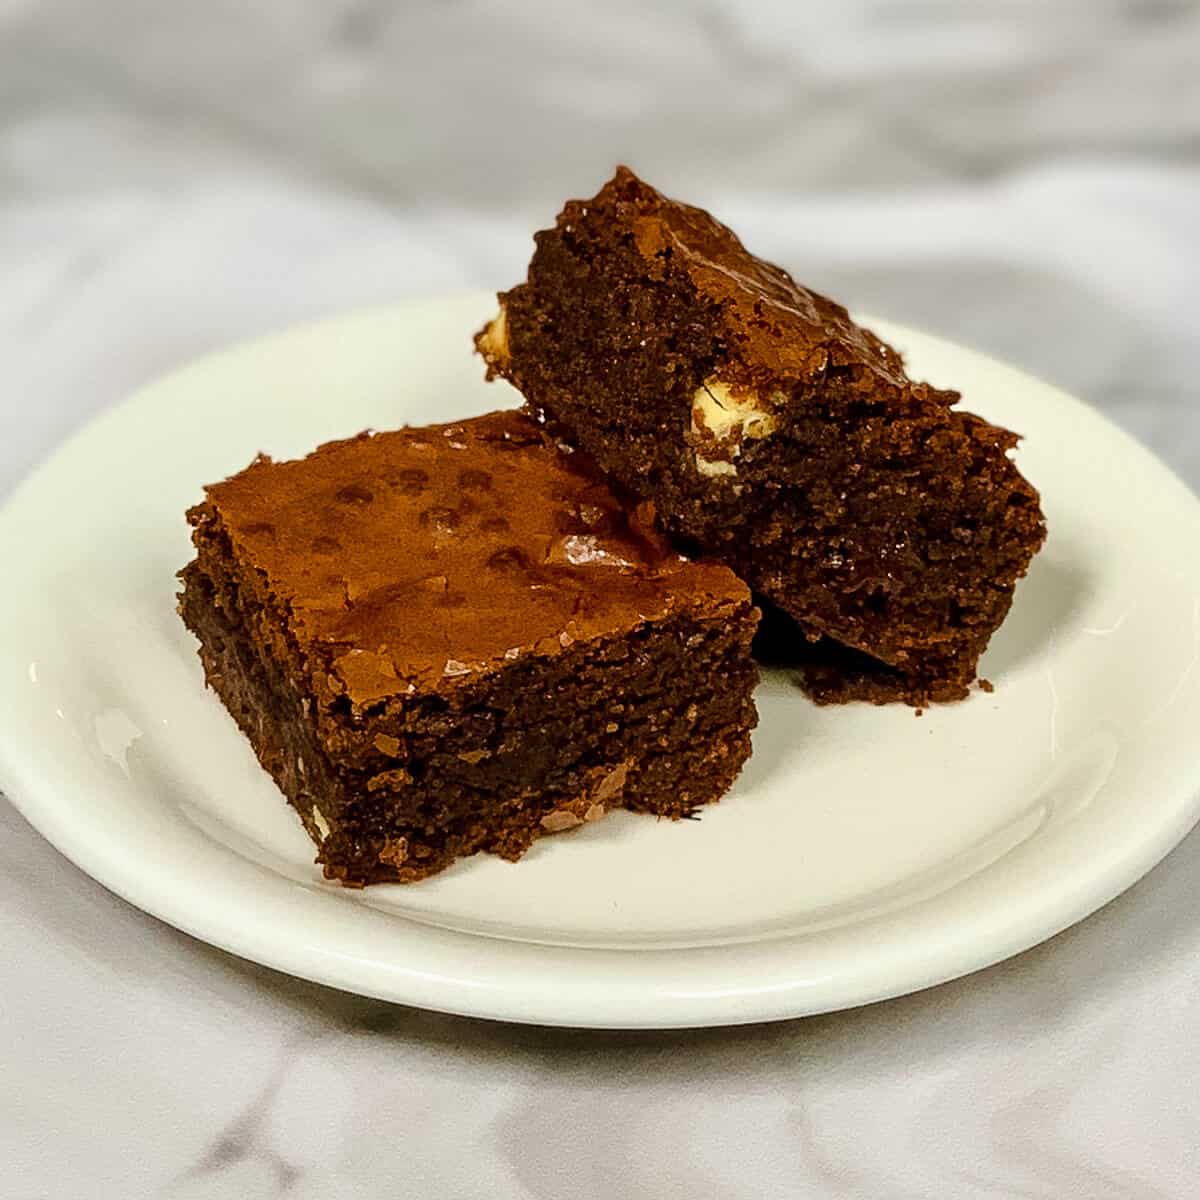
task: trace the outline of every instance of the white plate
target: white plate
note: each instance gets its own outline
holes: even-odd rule
[[[1019,461],[1042,491],[1051,534],[982,668],[997,690],[916,718],[905,707],[816,709],[780,674],[761,684],[754,756],[733,792],[699,821],[674,824],[622,813],[579,832],[542,841],[516,866],[481,855],[420,886],[342,890],[321,880],[307,836],[214,696],[205,691],[194,644],[175,614],[175,572],[191,555],[183,514],[206,483],[242,467],[260,449],[282,458],[359,429],[452,419],[516,402],[506,385],[485,385],[468,336],[493,310],[490,297],[473,296],[361,314],[295,330],[203,360],[150,387],[85,429],[17,492],[0,519],[0,786],[53,844],[108,888],[179,928],[244,957],[340,988],[437,1009],[538,1023],[615,1027],[684,1026],[769,1020],[864,1003],[953,978],[1031,946],[1101,906],[1153,866],[1198,818],[1200,704],[1200,504],[1150,454],[1078,401],[980,355],[882,321],[871,324],[906,351],[915,374],[963,390],[970,408],[1026,434]]]

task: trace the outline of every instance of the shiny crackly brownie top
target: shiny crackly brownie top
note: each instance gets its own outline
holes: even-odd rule
[[[820,373],[829,364],[861,364],[892,384],[903,386],[907,381],[900,356],[872,333],[853,322],[844,306],[797,283],[785,270],[749,252],[735,233],[705,210],[668,198],[622,165],[594,200],[568,202],[558,219],[559,226],[570,225],[591,206],[611,211],[613,221],[631,229],[635,244],[653,273],[655,260],[667,252],[679,257],[698,291],[719,304],[732,351],[746,366],[782,378],[807,378]]]
[[[749,591],[730,571],[717,565],[690,562],[674,552],[637,511],[628,513],[586,459],[546,444],[539,427],[517,412],[504,411],[452,424],[371,434],[325,445],[301,461],[277,462],[261,457],[238,475],[206,489],[207,500],[188,515],[194,526],[218,528],[229,538],[240,569],[260,571],[278,606],[289,613],[291,631],[303,653],[325,645],[332,670],[355,705],[450,686],[528,654],[554,655],[578,641],[617,633],[682,612],[712,612],[749,604]]]

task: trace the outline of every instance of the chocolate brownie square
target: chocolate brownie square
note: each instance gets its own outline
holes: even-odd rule
[[[678,819],[723,795],[749,754],[757,673],[749,652],[758,614],[744,585],[723,566],[687,562],[654,531],[642,510],[627,512],[584,454],[560,452],[519,412],[499,412],[473,420],[332,442],[299,462],[257,461],[239,474],[206,490],[206,500],[189,513],[197,557],[182,573],[181,614],[198,638],[205,674],[314,838],[326,876],[350,884],[419,880],[480,849],[516,860],[539,835],[580,827],[618,806]]]
[[[909,380],[898,352],[852,321],[842,306],[797,284],[787,272],[750,254],[731,231],[700,209],[674,202],[623,168],[592,200],[568,202],[553,228],[537,233],[527,281],[500,296],[500,315],[475,337],[489,374],[509,379],[524,394],[529,411],[554,434],[591,455],[613,482],[654,504],[663,529],[687,550],[726,564],[791,620],[777,623],[806,645],[809,684],[819,700],[903,698],[913,703],[962,698],[975,677],[977,660],[1010,607],[1014,586],[1045,537],[1038,495],[1009,458],[1017,436],[955,407],[959,394]]]

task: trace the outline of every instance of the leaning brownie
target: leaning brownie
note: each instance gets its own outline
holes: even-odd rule
[[[747,590],[725,567],[687,562],[622,507],[585,457],[548,448],[536,426],[518,413],[496,413],[463,423],[360,437],[327,445],[299,462],[258,461],[231,479],[207,489],[207,499],[189,513],[198,557],[182,572],[181,614],[200,640],[205,673],[317,843],[326,875],[350,884],[417,880],[481,849],[515,860],[539,834],[570,830],[618,806],[678,818],[722,796],[749,753],[756,671],[748,653],[757,618]]]
[[[954,699],[965,694],[987,641],[1009,610],[1013,589],[1045,535],[1037,494],[1008,458],[1017,436],[953,407],[959,395],[909,380],[897,352],[851,321],[843,307],[796,284],[786,272],[751,255],[732,232],[699,209],[671,201],[622,167],[593,200],[568,202],[554,228],[537,233],[527,281],[501,296],[501,313],[475,339],[492,376],[501,375],[522,390],[531,412],[558,436],[592,455],[612,480],[655,504],[662,526],[684,548],[722,561],[791,617],[816,652],[810,682],[819,699]]]

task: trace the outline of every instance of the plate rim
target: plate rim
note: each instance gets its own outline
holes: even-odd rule
[[[52,786],[51,774],[35,769],[37,750],[22,750],[8,721],[0,726],[0,790],[29,823],[70,862],[122,899],[193,937],[245,959],[340,990],[449,1013],[524,1023],[600,1028],[684,1028],[764,1022],[860,1006],[946,982],[1004,960],[1050,938],[1093,913],[1138,881],[1178,844],[1200,819],[1200,753],[1155,808],[1163,818],[1125,843],[1104,870],[1079,871],[1040,890],[1041,901],[1019,920],[975,919],[975,935],[991,926],[992,936],[963,938],[967,928],[958,929],[958,945],[943,944],[939,955],[926,948],[924,970],[908,972],[889,986],[880,982],[878,969],[835,996],[810,990],[802,982],[762,992],[747,986],[729,995],[704,989],[656,996],[652,1006],[640,995],[589,997],[572,988],[517,986],[501,972],[489,985],[448,987],[448,980],[422,979],[420,970],[394,970],[366,978],[330,947],[271,942],[270,927],[250,930],[210,919],[187,902],[188,889],[164,889],[158,876],[121,868],[120,847],[91,842]],[[289,340],[319,337],[333,329],[374,317],[399,318],[409,311],[460,305],[485,311],[494,293],[469,292],[369,307],[294,325],[211,352],[156,377],[79,428],[19,482],[0,507],[0,541],[41,487],[50,487],[62,464],[113,421],[189,372],[209,370],[217,360],[264,352]],[[1077,398],[979,351],[892,321],[862,315],[860,320],[902,344],[912,340],[970,355],[977,362],[1026,381],[1097,423],[1123,452],[1136,454],[1200,514],[1200,502],[1178,475],[1126,431]],[[548,947],[538,953],[566,953],[569,957],[638,956],[643,964],[694,951],[669,949],[612,950]],[[478,934],[438,934],[477,943]],[[0,627],[0,656],[4,655],[8,629]],[[795,937],[776,941],[780,954]]]

